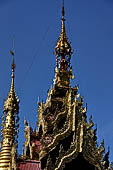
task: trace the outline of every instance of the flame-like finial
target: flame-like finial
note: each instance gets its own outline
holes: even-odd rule
[[[68,39],[66,35],[65,26],[65,17],[64,19],[65,13],[64,4],[64,0],[63,0],[62,13],[62,20],[61,18],[62,22],[61,31],[60,37],[59,37],[56,45],[55,50],[56,53],[54,53],[58,56],[62,56],[62,55],[66,56],[67,55],[71,55],[72,51],[71,52],[71,47]]]

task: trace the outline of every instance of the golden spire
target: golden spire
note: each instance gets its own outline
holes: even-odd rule
[[[15,154],[16,152],[16,145],[17,139],[16,134],[18,130],[18,123],[19,119],[18,115],[19,109],[19,100],[17,96],[16,95],[14,87],[14,77],[15,67],[14,56],[14,52],[10,51],[10,52],[13,56],[12,71],[12,78],[11,87],[6,101],[5,101],[3,113],[4,111],[4,114],[2,120],[3,120],[2,124],[3,128],[2,130],[3,136],[1,144],[2,142],[2,144],[0,156],[0,170],[4,170],[8,169],[11,165],[12,160],[14,155],[14,147],[15,149]]]
[[[55,75],[54,84],[57,84],[59,86],[69,86],[70,84],[70,78],[71,80],[73,76],[72,75],[72,67],[70,67],[70,61],[72,53],[71,45],[70,44],[68,39],[66,35],[65,24],[65,15],[64,4],[64,0],[63,0],[62,13],[62,20],[61,18],[62,23],[60,37],[58,39],[55,49],[56,58],[56,62]]]
[[[12,77],[11,75],[12,79],[11,86],[8,96],[8,97],[4,105],[4,112],[11,109],[17,111],[17,113],[19,108],[18,107],[18,99],[15,92],[14,85],[14,80],[15,76],[14,78],[15,67],[14,56],[14,52],[10,51],[10,52],[13,56],[12,71]]]
[[[67,55],[71,55],[72,51],[71,52],[71,47],[68,39],[66,35],[65,24],[65,20],[64,15],[65,17],[64,1],[63,0],[62,13],[62,20],[61,18],[62,24],[61,29],[61,33],[56,45],[55,49],[56,55],[61,56],[63,54],[65,57]]]

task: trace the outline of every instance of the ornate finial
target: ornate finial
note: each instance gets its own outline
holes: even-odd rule
[[[65,13],[64,4],[64,0],[63,0],[62,11],[62,17],[61,21],[62,23],[60,37],[59,37],[55,48],[56,60],[55,77],[54,84],[57,84],[61,86],[69,86],[70,82],[70,79],[72,79],[72,67],[70,65],[70,61],[72,53],[71,45],[70,44],[66,34],[65,25],[65,17],[64,19]]]
[[[6,111],[8,109],[13,109],[17,112],[18,112],[19,106],[18,107],[19,101],[19,100],[17,96],[16,95],[14,85],[14,79],[15,65],[14,57],[14,53],[11,49],[10,51],[10,53],[13,57],[12,68],[12,79],[11,86],[8,96],[7,100],[5,102],[4,107],[4,111]],[[12,108],[11,106],[10,108],[11,105],[12,103]],[[15,102],[15,105],[13,105],[14,104]]]
[[[13,73],[15,70],[16,64],[15,66],[14,56],[14,52],[11,50],[10,49],[10,53],[13,57],[12,69]]]
[[[12,48],[13,50],[10,50],[10,53],[13,57],[12,70],[12,72],[15,72],[15,67],[16,67],[14,59],[15,53],[14,52],[14,47],[15,37],[13,35],[13,43],[12,41],[13,47]]]
[[[62,13],[62,19],[63,19],[65,14],[64,5],[64,0],[63,0]]]
[[[12,80],[10,92],[11,90],[13,93],[14,89],[14,74],[16,65],[15,67],[14,54],[14,53],[11,49],[10,52],[10,53],[13,57],[12,68]]]
[[[54,53],[58,56],[63,56],[61,55],[67,56],[65,55],[70,56],[71,56],[72,52],[70,44],[68,39],[66,35],[65,26],[65,18],[64,17],[65,13],[64,6],[64,2],[63,0],[62,13],[62,20],[61,18],[62,22],[61,33],[55,48],[55,52],[57,53]]]

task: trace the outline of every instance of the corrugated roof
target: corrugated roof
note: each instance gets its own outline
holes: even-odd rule
[[[18,170],[41,170],[41,162],[40,161],[32,160],[25,160],[27,161],[23,161],[19,163],[18,164]]]

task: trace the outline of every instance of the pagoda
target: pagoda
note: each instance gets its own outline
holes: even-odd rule
[[[38,106],[37,110],[38,114],[38,123],[36,123],[37,128],[36,127],[34,131],[30,126],[28,121],[24,120],[25,126],[24,132],[25,140],[22,155],[18,157],[16,148],[17,144],[18,124],[19,101],[16,95],[14,88],[14,75],[15,65],[13,59],[12,70],[12,82],[10,91],[7,99],[4,106],[4,110],[2,126],[2,145],[0,155],[0,170],[31,170],[73,170],[77,169],[84,170],[113,170],[113,166],[109,162],[109,149],[106,154],[105,151],[104,140],[98,147],[97,140],[97,136],[96,134],[97,128],[94,128],[94,124],[91,116],[87,122],[87,104],[85,108],[83,98],[78,92],[78,86],[71,87],[71,82],[74,78],[72,71],[71,59],[73,52],[72,48],[66,34],[65,23],[65,15],[64,4],[63,2],[62,11],[61,28],[61,32],[55,47],[56,64],[55,71],[55,76],[53,85],[48,92],[47,98],[45,102],[38,102]]]
[[[19,129],[19,114],[18,116],[19,110],[19,100],[17,96],[16,95],[14,84],[14,77],[15,67],[14,56],[14,52],[11,51],[12,56],[13,54],[12,72],[12,78],[11,87],[7,98],[4,105],[2,120],[1,127],[1,144],[0,161],[0,170],[17,169],[16,164],[17,151],[18,141],[17,141]]]

